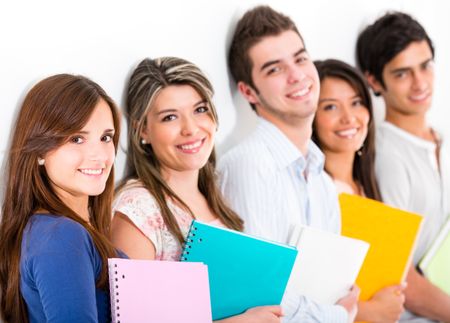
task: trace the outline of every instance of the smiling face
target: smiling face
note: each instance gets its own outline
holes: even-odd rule
[[[360,149],[367,135],[370,116],[368,109],[363,104],[361,97],[349,83],[341,79],[333,77],[327,77],[322,81],[319,102],[319,106],[315,116],[314,125],[317,136],[324,151],[341,152],[350,152],[354,153]]]
[[[424,115],[431,105],[434,79],[434,66],[433,55],[427,41],[421,41],[413,42],[386,64],[382,74],[384,86],[370,78],[369,81],[376,92],[380,92],[385,101],[388,112],[404,115]]]
[[[87,204],[88,197],[100,195],[104,190],[106,182],[109,176],[115,157],[115,147],[112,139],[114,134],[114,124],[111,109],[104,100],[100,100],[94,109],[88,121],[81,131],[72,135],[65,144],[49,152],[44,156],[45,162],[44,166],[51,184],[56,193],[65,204],[70,206]]]
[[[151,108],[146,117],[146,124],[140,136],[151,145],[154,153],[161,165],[161,170],[164,175],[168,175],[172,172],[194,171],[196,172],[205,165],[212,151],[214,144],[214,138],[216,130],[216,125],[212,118],[210,108],[206,100],[202,98],[194,88],[189,85],[172,85],[163,89],[157,96]]]
[[[306,50],[300,37],[296,32],[289,30],[275,36],[268,36],[249,49],[249,57],[253,64],[252,71],[252,79],[255,85],[255,89],[241,82],[238,85],[239,89],[250,103],[255,104],[258,113],[263,117],[272,122],[281,124],[296,125],[298,121],[307,118],[312,118],[316,109],[320,86],[317,71]]]

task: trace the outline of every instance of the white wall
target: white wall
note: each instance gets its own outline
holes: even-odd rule
[[[449,115],[445,101],[445,92],[450,82],[450,59],[450,44],[446,39],[450,24],[447,20],[446,1],[392,0],[362,1],[358,0],[272,1],[228,0],[218,1],[196,0],[134,1],[80,0],[75,2],[51,0],[30,1],[18,0],[14,1],[3,1],[0,7],[0,163],[4,159],[13,121],[25,94],[36,81],[52,74],[66,72],[86,75],[103,86],[110,95],[121,105],[123,101],[124,85],[131,71],[138,62],[145,57],[178,56],[191,60],[202,68],[210,78],[216,90],[215,100],[221,123],[218,135],[218,153],[222,153],[241,139],[253,128],[255,119],[249,107],[237,93],[230,79],[226,65],[226,51],[232,29],[237,20],[247,8],[263,3],[268,4],[292,17],[297,24],[314,59],[339,58],[354,64],[354,45],[359,30],[374,19],[390,9],[403,10],[412,14],[425,26],[437,48],[436,67],[437,75],[433,108],[429,119],[444,132],[444,137],[450,138]],[[117,169],[120,177],[124,163],[124,152],[118,155]],[[378,102],[378,118],[382,118],[382,105]]]

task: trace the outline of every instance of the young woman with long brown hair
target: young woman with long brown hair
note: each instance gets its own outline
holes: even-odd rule
[[[35,85],[26,96],[18,115],[7,160],[4,202],[2,208],[0,256],[1,313],[5,322],[106,322],[110,320],[107,266],[107,258],[117,256],[114,248],[109,241],[111,206],[114,188],[113,166],[119,135],[119,117],[114,103],[98,85],[85,77],[64,74],[47,77]]]
[[[243,222],[224,202],[216,185],[214,139],[217,128],[217,114],[212,101],[213,90],[211,84],[200,70],[193,64],[182,59],[171,57],[153,59],[145,59],[139,64],[131,76],[128,88],[126,112],[128,131],[128,145],[126,174],[124,179],[118,188],[114,205],[113,232],[113,242],[131,258],[166,260],[174,261],[179,260],[183,244],[192,220],[196,219],[237,230],[243,230]],[[281,311],[280,306],[264,306],[250,309],[244,313],[224,320],[224,322],[255,322],[264,323],[280,321]]]
[[[375,133],[372,103],[367,85],[363,77],[356,69],[341,61],[332,59],[315,62],[321,83],[321,88],[318,107],[313,124],[313,139],[325,154],[325,169],[335,182],[338,192],[342,192],[364,196],[377,200],[382,200],[375,177],[374,163],[375,157]],[[405,286],[395,285],[380,289],[369,301],[359,301],[356,321],[379,322],[394,322],[398,321],[403,310],[404,296],[403,291]]]

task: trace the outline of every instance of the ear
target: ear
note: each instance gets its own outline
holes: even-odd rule
[[[237,85],[237,87],[239,91],[250,104],[256,104],[259,102],[258,97],[255,90],[252,87],[241,81],[239,81]]]
[[[147,128],[145,125],[141,130],[140,135],[141,140],[143,140],[147,143],[149,144],[150,142],[150,138],[148,133]]]
[[[372,89],[376,95],[378,95],[382,92],[383,88],[381,84],[375,77],[373,74],[369,74],[367,71],[365,74],[365,76],[369,85]]]

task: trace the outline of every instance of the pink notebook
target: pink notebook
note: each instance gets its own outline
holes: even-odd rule
[[[108,259],[111,299],[111,309],[112,321],[118,323],[137,323],[141,322],[176,323],[184,322],[189,323],[211,323],[212,319],[207,266],[202,263],[196,263],[165,261],[136,260],[112,258]]]

